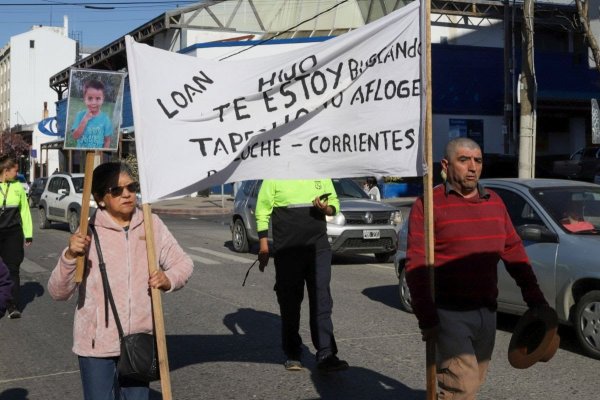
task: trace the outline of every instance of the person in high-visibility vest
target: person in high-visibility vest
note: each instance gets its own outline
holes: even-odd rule
[[[299,334],[300,312],[306,282],[309,298],[311,339],[316,349],[317,369],[327,372],[343,370],[348,368],[348,363],[338,358],[331,317],[333,303],[330,290],[332,250],[327,237],[326,216],[334,216],[339,210],[339,202],[331,179],[319,179],[315,180],[264,180],[257,199],[256,213],[257,229],[260,243],[259,258],[259,268],[263,272],[269,258],[269,249],[267,240],[269,219],[272,223],[274,256],[276,279],[275,287],[282,320],[282,347],[287,359],[284,365],[287,370],[294,371],[301,370],[302,340]]]
[[[7,306],[8,318],[12,319],[21,318],[21,311],[19,302],[20,280],[20,266],[24,259],[24,245],[29,246],[32,242],[32,220],[26,192],[21,183],[17,180],[18,164],[15,159],[8,155],[1,155],[0,160],[0,257],[8,267],[13,284],[11,293],[12,297]]]

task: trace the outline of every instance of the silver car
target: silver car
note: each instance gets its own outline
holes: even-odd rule
[[[335,216],[327,218],[327,234],[334,254],[365,253],[373,253],[378,262],[387,262],[395,253],[397,246],[397,233],[395,227],[401,220],[402,216],[399,210],[385,203],[371,200],[358,184],[347,178],[332,179],[337,195],[340,201],[340,212]],[[256,201],[262,181],[251,180],[243,182],[236,194],[231,225],[233,249],[238,252],[248,252],[251,245],[258,242],[255,215]]]
[[[584,182],[550,179],[483,179],[480,183],[496,192],[503,200],[515,228],[522,239],[541,288],[550,305],[556,309],[560,322],[574,327],[578,339],[585,353],[592,357],[600,359],[600,186]],[[527,309],[522,299],[520,290],[506,271],[503,265],[499,265],[498,272],[499,297],[498,302],[499,311],[522,315]],[[399,249],[395,258],[395,265],[400,284],[400,298],[402,308],[411,313],[410,293],[406,284],[404,265],[406,257],[407,223],[399,231]]]

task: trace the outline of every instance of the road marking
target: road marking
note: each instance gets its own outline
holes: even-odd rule
[[[26,272],[29,273],[36,273],[45,272],[48,270],[47,269],[32,261],[25,257],[20,267]]]
[[[252,259],[236,256],[229,254],[224,253],[200,247],[192,247],[189,249],[196,251],[212,255],[233,261],[245,263],[246,263],[253,260]]]
[[[80,373],[80,371],[78,370],[74,370],[72,371],[67,371],[49,374],[40,375],[17,378],[4,380],[0,380],[0,384],[22,381],[27,380],[43,378],[56,376],[61,375],[73,374]]]
[[[378,264],[364,264],[364,265],[378,268],[387,269],[395,269],[395,267],[389,266]]]
[[[193,254],[189,254],[190,258],[192,258],[192,260],[205,264],[212,265],[221,264],[221,262],[215,261],[211,259],[203,257]]]

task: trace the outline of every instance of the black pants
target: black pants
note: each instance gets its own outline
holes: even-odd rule
[[[310,327],[312,342],[317,351],[317,360],[320,360],[332,354],[337,354],[337,348],[333,332],[333,325],[331,317],[333,303],[330,290],[331,270],[331,249],[315,251],[314,247],[299,247],[277,251],[274,258],[276,277],[275,289],[280,307],[282,323],[282,347],[284,352],[289,359],[301,359],[302,341],[299,332],[301,304],[304,296],[304,281],[306,283],[309,299]]]
[[[11,293],[12,295],[12,304],[18,306],[19,300],[20,276],[20,266],[24,258],[24,238],[21,226],[17,225],[18,226],[0,230],[0,257],[8,267],[13,285]]]

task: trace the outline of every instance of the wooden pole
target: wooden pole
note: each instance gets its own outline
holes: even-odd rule
[[[87,151],[86,154],[85,168],[84,185],[82,199],[80,221],[80,232],[86,235],[88,228],[89,208],[91,196],[92,179],[94,166],[94,151]],[[85,269],[85,256],[78,256],[76,263],[75,282],[78,283],[82,282]]]
[[[172,400],[171,386],[168,359],[163,313],[161,297],[161,293],[159,289],[151,289],[152,306],[155,334],[157,345],[160,373],[162,396],[164,400]],[[146,239],[146,245],[148,257],[148,269],[151,276],[158,268],[156,260],[152,219],[151,206],[147,203],[142,205]]]
[[[427,167],[427,172],[424,176],[424,199],[425,247],[426,255],[425,259],[428,272],[432,299],[435,303],[434,260],[434,239],[433,216],[433,168],[432,145],[432,87],[431,64],[431,27],[430,18],[431,2],[428,0],[425,3],[426,47],[426,106],[424,135],[425,149],[425,160]],[[435,400],[437,396],[435,340],[429,339],[426,343],[426,400]]]

